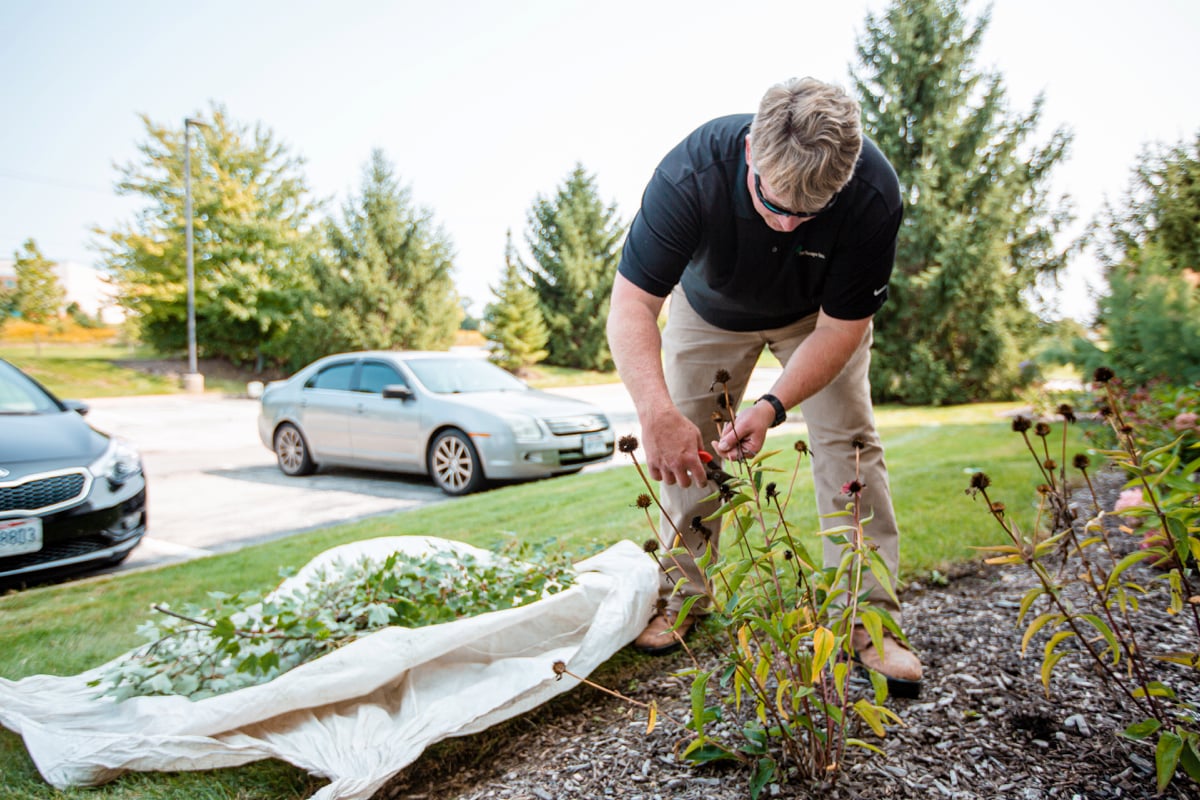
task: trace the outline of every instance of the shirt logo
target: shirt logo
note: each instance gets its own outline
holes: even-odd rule
[[[822,253],[798,249],[795,255],[802,257],[810,257],[825,260],[826,256]]]
[[[0,467],[0,478],[6,477],[11,473],[7,469]]]
[[[885,285],[873,291],[873,296],[880,296],[883,292],[887,290],[887,283]]]

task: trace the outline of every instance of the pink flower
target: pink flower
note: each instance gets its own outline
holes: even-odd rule
[[[846,495],[857,496],[866,486],[857,480],[853,480],[844,484],[841,488],[842,493]]]
[[[1134,487],[1122,491],[1114,505],[1113,512],[1118,513],[1127,509],[1142,506],[1144,503],[1144,496],[1141,487]],[[1142,518],[1125,516],[1124,521],[1130,527],[1139,527],[1142,523]]]
[[[1173,426],[1176,431],[1182,431],[1197,428],[1198,415],[1193,412],[1181,412],[1173,419]]]

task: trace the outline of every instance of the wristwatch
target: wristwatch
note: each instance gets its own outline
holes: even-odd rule
[[[773,407],[775,414],[774,419],[769,427],[775,427],[780,425],[786,420],[787,412],[783,404],[775,395],[769,393],[760,396],[756,402],[766,401]]]

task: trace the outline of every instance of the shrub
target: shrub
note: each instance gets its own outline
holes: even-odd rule
[[[1100,368],[1095,377],[1105,390],[1101,414],[1110,426],[1117,447],[1103,455],[1130,477],[1127,485],[1144,501],[1120,512],[1157,521],[1161,536],[1132,547],[1118,539],[1134,533],[1132,526],[1114,523],[1114,513],[1099,508],[1089,455],[1075,454],[1071,465],[1091,490],[1091,517],[1081,518],[1067,488],[1066,426],[1076,421],[1070,405],[1059,406],[1063,435],[1059,448],[1051,424],[1017,417],[1012,428],[1023,437],[1037,467],[1042,527],[1026,533],[1020,530],[1001,504],[989,495],[990,480],[983,471],[972,475],[968,493],[983,499],[986,508],[1007,535],[1008,543],[983,549],[994,553],[988,563],[1028,568],[1037,580],[1019,603],[1019,624],[1031,614],[1022,642],[1022,654],[1037,634],[1044,637],[1041,677],[1049,695],[1052,672],[1063,659],[1082,657],[1094,666],[1108,689],[1138,718],[1122,732],[1132,740],[1154,740],[1158,792],[1163,792],[1178,770],[1200,782],[1200,717],[1195,702],[1168,685],[1171,663],[1200,670],[1200,597],[1195,564],[1200,554],[1200,501],[1194,479],[1200,467],[1200,444],[1183,445],[1184,435],[1148,451],[1140,445],[1146,441],[1126,414],[1110,369]],[[1144,577],[1130,569],[1144,562],[1161,568],[1148,579],[1165,587],[1169,613],[1192,630],[1192,646],[1185,652],[1156,652],[1138,617],[1147,593]]]

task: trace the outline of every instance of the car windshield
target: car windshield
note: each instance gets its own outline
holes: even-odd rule
[[[14,367],[6,362],[0,360],[0,414],[19,414],[52,413],[61,412],[61,408],[52,398],[35,383]]]
[[[487,361],[477,358],[451,358],[408,359],[405,364],[428,390],[435,393],[462,393],[500,391],[526,391],[526,385],[503,370]]]

